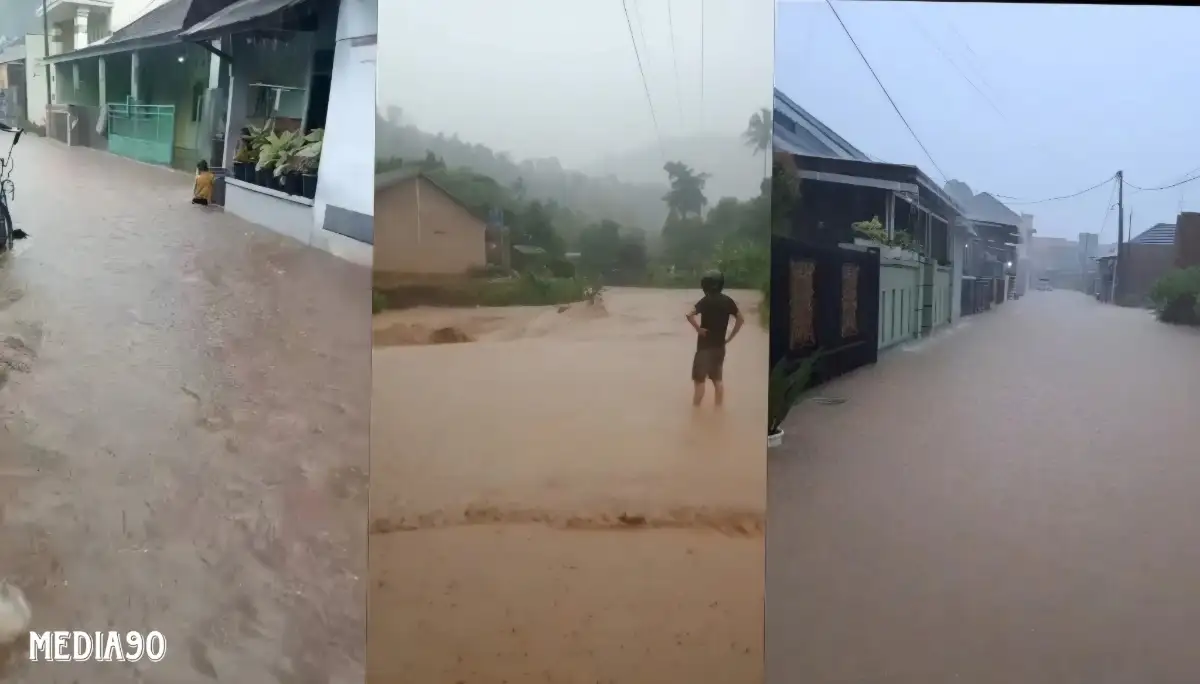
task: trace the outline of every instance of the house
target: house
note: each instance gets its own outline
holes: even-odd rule
[[[375,238],[374,267],[375,273],[437,275],[463,275],[487,265],[487,224],[468,207],[427,175],[402,169],[377,176],[375,187],[375,204],[378,223]]]
[[[305,134],[320,129],[324,138],[313,192],[305,196],[225,176],[223,208],[248,220],[357,263],[369,266],[372,258],[375,59],[378,0],[167,0],[105,38],[68,51],[54,51],[44,60],[54,75],[49,132],[68,145],[87,145],[141,161],[192,171],[201,158],[217,169],[231,169],[244,126],[268,124]]]
[[[790,287],[774,287],[772,309],[798,306],[772,315],[772,363],[785,354],[802,356],[816,349],[838,349],[824,363],[832,376],[875,361],[877,353],[931,333],[957,319],[960,281],[954,277],[956,235],[962,210],[953,198],[916,166],[880,162],[869,157],[784,94],[775,91],[773,126],[776,161],[793,176],[797,191],[784,232],[773,241],[772,279],[790,281]],[[863,232],[863,224],[878,221],[870,237]],[[840,270],[842,275],[836,280],[831,274]]]
[[[210,157],[211,120],[206,119],[204,107],[210,84],[211,55],[205,49],[179,41],[178,34],[184,27],[193,0],[168,0],[101,40],[85,45],[54,42],[53,29],[50,55],[52,94],[49,135],[69,145],[94,147],[141,161],[192,170],[199,159]]]
[[[293,195],[232,178],[226,180],[225,210],[351,261],[368,266],[372,264],[375,82],[378,0],[192,0],[196,20],[179,37],[211,53],[215,61],[213,87],[223,103],[213,145],[213,158],[222,158],[222,167],[232,167],[241,129],[248,124],[270,120],[303,133],[323,129],[323,143],[314,198]],[[203,4],[213,12],[207,16],[195,8]]]
[[[965,232],[955,249],[961,249],[961,275],[962,285],[959,306],[962,314],[967,315],[986,310],[1003,303],[1016,290],[1018,253],[1023,219],[991,194],[984,192],[974,193],[966,183],[956,180],[946,182],[946,191],[954,197],[963,210],[958,226]]]

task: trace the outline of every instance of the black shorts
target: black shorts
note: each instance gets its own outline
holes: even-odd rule
[[[204,198],[198,197],[194,197],[192,200],[192,204],[204,206],[209,206],[209,200]]]
[[[717,382],[722,381],[725,356],[725,347],[703,348],[697,350],[694,357],[692,368],[692,378],[694,382],[701,383],[710,380]]]

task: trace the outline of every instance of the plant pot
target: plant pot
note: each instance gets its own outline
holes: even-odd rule
[[[316,174],[310,174],[306,173],[301,175],[301,193],[303,197],[310,199],[315,199],[318,178]]]
[[[303,184],[302,175],[297,173],[285,173],[282,177],[282,188],[285,193],[289,195],[298,195],[302,194],[303,188]]]
[[[260,186],[270,188],[274,186],[274,172],[273,168],[256,168],[254,175],[254,183]]]
[[[773,433],[769,433],[767,437],[767,444],[768,448],[775,448],[781,446],[784,435],[784,431],[780,429]]]
[[[234,161],[234,175],[235,179],[245,182],[253,182],[252,176],[253,165],[248,162],[238,162]]]

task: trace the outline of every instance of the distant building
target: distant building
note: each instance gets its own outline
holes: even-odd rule
[[[404,169],[376,176],[375,196],[374,267],[375,273],[438,275],[463,275],[487,265],[487,225],[456,197],[426,175]]]

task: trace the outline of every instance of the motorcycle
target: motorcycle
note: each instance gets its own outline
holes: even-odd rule
[[[21,137],[23,130],[0,123],[0,132],[14,133],[13,139],[6,156],[0,159],[0,254],[10,251],[15,240],[23,239],[27,237],[24,231],[15,227],[9,208],[9,202],[15,194],[15,185],[11,179],[13,166],[12,155],[14,149]]]

